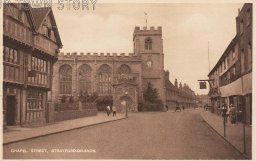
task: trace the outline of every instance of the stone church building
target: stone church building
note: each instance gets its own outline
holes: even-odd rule
[[[80,94],[86,92],[90,94],[96,91],[99,96],[113,96],[113,105],[117,106],[118,111],[124,111],[125,106],[127,105],[129,111],[138,111],[138,101],[143,100],[143,92],[149,81],[153,86],[153,88],[157,88],[161,100],[166,104],[165,91],[164,57],[163,49],[162,28],[160,27],[155,28],[151,26],[148,30],[145,26],[143,29],[135,27],[133,36],[134,48],[134,53],[127,54],[123,53],[119,54],[115,53],[60,53],[58,60],[54,65],[53,84],[52,97],[55,102],[59,102],[62,96],[72,97],[76,100],[78,100]]]

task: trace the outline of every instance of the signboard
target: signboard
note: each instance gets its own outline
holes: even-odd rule
[[[199,82],[200,86],[200,89],[206,89],[206,82]]]

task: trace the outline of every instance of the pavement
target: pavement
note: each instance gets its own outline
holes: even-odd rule
[[[252,126],[246,125],[245,126],[245,151],[244,148],[244,135],[243,124],[241,123],[232,124],[231,125],[230,120],[228,117],[228,121],[226,124],[226,137],[224,137],[224,128],[223,117],[220,115],[215,114],[210,112],[211,111],[205,111],[201,109],[200,108],[201,112],[200,113],[202,117],[208,124],[211,127],[222,137],[235,148],[248,159],[251,159],[252,157]]]
[[[33,127],[29,128],[13,126],[14,127],[7,127],[7,130],[4,130],[3,137],[3,145],[14,143],[34,138],[36,138],[49,135],[63,132],[81,128],[85,127],[104,123],[118,120],[125,119],[125,115],[120,113],[118,113],[114,118],[112,115],[108,116],[103,112],[98,112],[97,116],[93,116],[76,119],[57,122],[47,125],[39,127]]]

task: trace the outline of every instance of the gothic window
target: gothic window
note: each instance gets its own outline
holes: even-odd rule
[[[105,64],[101,66],[98,71],[98,83],[99,81],[98,88],[98,92],[101,94],[110,94],[111,92],[111,68],[107,65]]]
[[[79,86],[80,94],[89,93],[91,93],[91,74],[92,70],[90,66],[85,64],[79,67]]]
[[[145,50],[152,50],[152,39],[151,38],[147,38],[145,41]]]
[[[119,74],[127,74],[131,73],[131,70],[129,66],[125,64],[124,64],[120,66],[119,70]]]
[[[60,94],[72,94],[72,68],[68,65],[64,65],[60,67],[59,75],[60,79]]]

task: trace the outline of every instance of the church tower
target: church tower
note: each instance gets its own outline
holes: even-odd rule
[[[134,46],[134,51],[135,55],[139,56],[142,62],[141,66],[142,70],[141,74],[142,80],[142,84],[143,92],[146,88],[148,83],[150,82],[153,86],[153,88],[157,88],[158,90],[160,99],[162,100],[164,105],[166,104],[165,94],[164,69],[164,58],[163,49],[162,28],[160,27],[150,27],[150,29],[147,29],[147,27],[143,27],[143,29],[140,29],[140,27],[135,27],[133,38]]]

